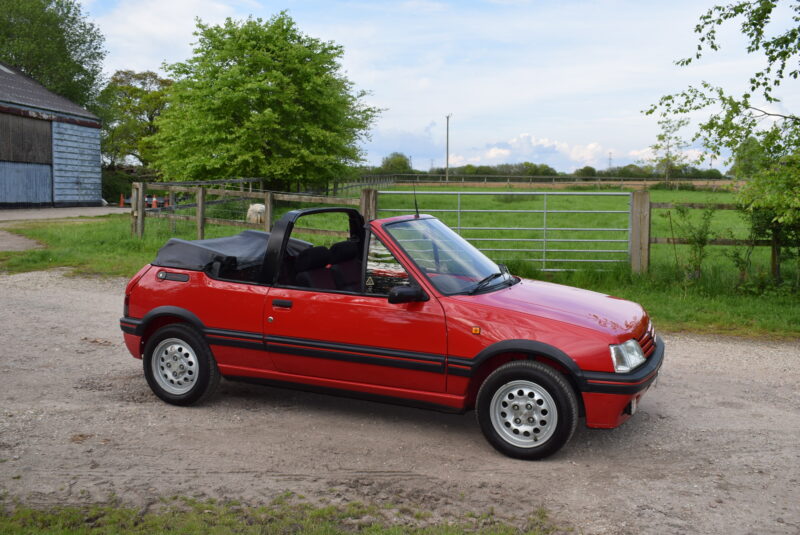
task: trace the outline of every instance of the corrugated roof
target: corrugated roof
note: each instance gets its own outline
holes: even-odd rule
[[[51,112],[57,114],[65,114],[100,121],[97,116],[80,106],[63,97],[52,92],[17,69],[0,62],[0,101]]]

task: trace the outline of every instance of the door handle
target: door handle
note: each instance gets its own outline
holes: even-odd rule
[[[277,299],[273,299],[272,303],[273,307],[285,308],[289,309],[292,308],[293,303],[291,300]]]

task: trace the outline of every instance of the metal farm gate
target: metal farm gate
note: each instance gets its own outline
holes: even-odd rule
[[[637,230],[636,204],[631,192],[582,192],[464,191],[458,192],[436,191],[416,191],[420,212],[435,215],[467,240],[496,261],[513,265],[518,262],[532,263],[541,271],[573,271],[586,268],[607,269],[614,264],[631,262],[634,271],[638,271],[639,254],[634,254]],[[379,217],[413,213],[414,197],[413,191],[379,191],[377,211]]]

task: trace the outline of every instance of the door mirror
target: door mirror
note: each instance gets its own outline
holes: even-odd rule
[[[429,296],[419,287],[410,285],[408,286],[395,286],[390,289],[388,295],[388,302],[394,304],[427,301]]]

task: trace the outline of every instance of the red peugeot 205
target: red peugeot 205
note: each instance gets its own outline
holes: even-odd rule
[[[127,285],[121,326],[129,352],[143,360],[144,375],[154,393],[169,404],[188,405],[204,400],[214,391],[221,377],[386,400],[460,412],[474,408],[484,436],[501,453],[523,459],[540,459],[557,451],[570,439],[581,415],[591,428],[615,428],[633,415],[642,396],[657,377],[665,347],[640,305],[590,291],[516,277],[489,259],[436,218],[425,215],[393,217],[365,222],[358,211],[346,207],[289,211],[269,233],[249,230],[232,237],[192,241],[171,239]],[[340,219],[349,230],[349,237],[327,248],[291,237],[299,219],[309,216]]]

